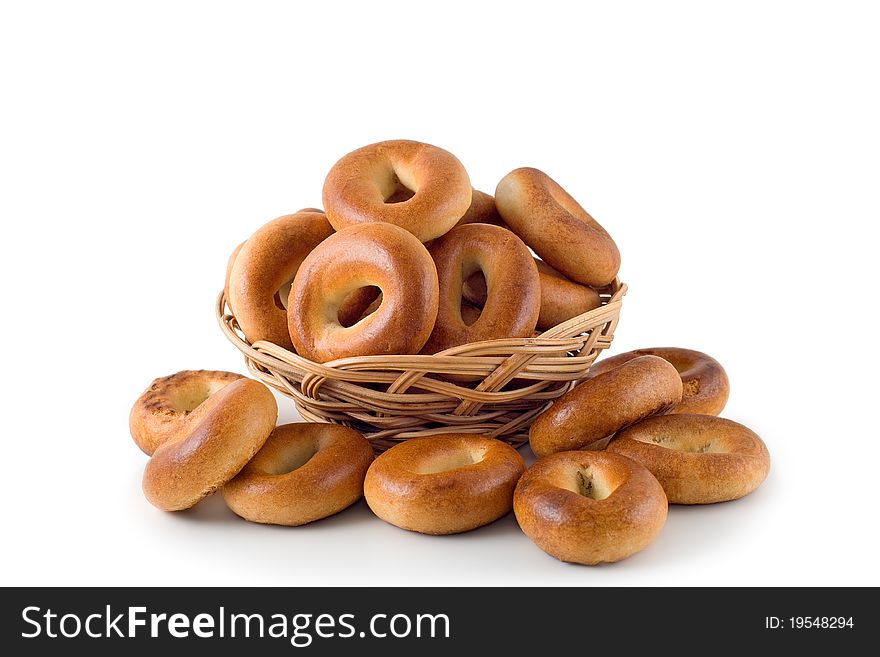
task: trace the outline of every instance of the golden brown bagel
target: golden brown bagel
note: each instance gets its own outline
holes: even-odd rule
[[[263,445],[273,429],[277,418],[277,405],[274,397],[266,386],[254,380],[242,378],[226,385],[197,406],[179,425],[178,430],[156,449],[144,470],[143,489],[148,500],[158,508],[171,511],[189,508],[233,478]]]
[[[709,415],[680,414],[650,418],[618,433],[608,445],[608,450],[628,457],[640,463],[650,470],[663,487],[671,504],[707,504],[738,499],[754,491],[764,480],[769,472],[770,458],[767,448],[759,436],[746,427],[733,421]]]
[[[134,404],[130,412],[129,423],[131,435],[140,449],[148,455],[152,455],[159,446],[180,430],[182,422],[206,399],[227,385],[245,377],[231,372],[202,370],[196,371],[187,370],[163,377],[155,379]]]
[[[294,280],[289,297],[288,312],[290,334],[298,354],[319,363],[350,356],[417,353],[430,335],[437,313],[439,295],[436,269],[429,253],[421,243],[405,230],[388,223],[371,223],[344,229],[327,239],[304,260]],[[344,327],[339,320],[339,308],[349,293],[371,284],[382,290],[382,302],[377,310],[352,326]]]
[[[457,226],[472,223],[483,223],[497,225],[502,225],[503,221],[495,206],[494,197],[479,190],[473,189],[471,203],[468,209],[458,222]]]
[[[555,401],[551,407],[537,418],[530,428],[529,439],[532,450],[539,457],[558,452],[586,448],[626,427],[652,415],[663,413],[681,401],[682,383],[674,367],[663,359],[653,356],[641,356],[617,368],[581,383]]]
[[[423,242],[438,237],[452,228],[466,212],[471,204],[472,190],[467,173],[457,158],[443,149],[415,141],[393,140],[376,143],[356,150],[343,157],[331,169],[324,183],[323,202],[330,222],[336,230],[372,222],[387,222],[406,229]]]
[[[541,291],[541,305],[536,327],[541,330],[548,330],[567,320],[594,309],[601,305],[600,295],[591,288],[571,281],[542,261],[536,258],[535,262],[537,266]],[[466,279],[462,289],[463,298],[480,308],[484,305],[486,296],[485,278],[478,272]]]
[[[648,355],[658,356],[671,363],[680,374],[683,385],[683,400],[668,412],[671,414],[686,413],[717,415],[723,410],[729,395],[729,382],[726,372],[719,362],[705,353],[688,349],[667,347],[639,349],[603,359],[592,366],[588,374],[590,378],[608,371],[639,356]]]
[[[527,470],[518,483],[514,497],[514,513],[523,532],[545,552],[562,561],[591,565],[622,560],[643,549],[655,538],[665,524],[667,513],[667,501],[661,486],[648,470],[641,465],[619,455],[593,451],[570,451],[555,454],[539,460]]]
[[[548,264],[572,280],[588,285],[599,287],[612,283],[620,266],[620,255],[616,245],[607,232],[561,187],[543,172],[532,168],[520,168],[511,172],[500,181],[496,189],[495,202],[498,210],[507,225]]]
[[[524,469],[523,460],[515,449],[500,441],[476,435],[452,433],[409,440],[396,445],[377,458],[368,470],[364,486],[366,501],[376,515],[389,523],[408,530],[429,534],[452,534],[471,530],[489,523],[507,514],[511,509],[513,490]]]
[[[301,525],[330,516],[348,507],[362,497],[364,477],[373,457],[373,451],[369,441],[356,431],[340,425],[298,422],[277,427],[263,446],[237,476],[224,486],[223,493],[227,505],[238,515],[252,522],[293,526]]]
[[[229,281],[234,263],[245,242],[241,242],[233,251],[228,259],[225,277],[224,288],[224,295],[233,315],[235,315],[235,310],[230,306],[229,291]],[[323,213],[323,210],[309,207],[298,210],[295,214],[307,212],[312,213]],[[276,300],[277,304],[280,300],[280,296]]]
[[[265,340],[290,350],[293,346],[288,331],[287,314],[281,299],[287,300],[286,293],[279,297],[279,291],[292,280],[306,256],[334,231],[322,213],[301,212],[296,214],[283,216],[268,223],[259,229],[247,240],[234,260],[229,280],[229,305],[234,311],[236,319],[249,342]]]
[[[430,251],[436,265],[440,288],[439,307],[436,322],[430,337],[423,349],[423,353],[434,353],[462,344],[498,338],[532,336],[540,309],[540,285],[536,266],[525,244],[513,233],[503,228],[485,224],[469,224],[457,227],[431,244]],[[481,270],[487,282],[487,299],[479,318],[469,326],[462,318],[461,309],[463,280]]]

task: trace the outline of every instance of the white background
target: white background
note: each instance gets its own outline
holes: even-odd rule
[[[753,2],[717,3],[446,3],[313,3],[4,3],[0,17],[0,192],[3,351],[0,581],[4,584],[357,584],[736,585],[878,584],[877,547],[877,223],[880,218],[879,17],[872,3]],[[127,435],[129,407],[154,377],[191,367],[244,371],[243,361],[214,324],[213,307],[230,250],[266,220],[319,202],[323,177],[336,159],[353,148],[385,138],[415,138],[445,147],[463,160],[476,187],[492,193],[497,180],[516,166],[539,166],[566,187],[614,235],[623,255],[622,277],[630,286],[613,350],[673,344],[707,351],[726,365],[733,388],[725,414],[762,434],[773,456],[772,475],[756,493],[738,502],[702,508],[672,508],[663,534],[647,550],[618,565],[589,568],[561,564],[534,547],[510,517],[464,536],[434,538],[408,533],[376,520],[363,503],[333,518],[302,528],[266,528],[237,519],[217,496],[189,512],[168,515],[149,506],[139,488],[145,458]],[[280,399],[282,422],[296,419],[292,401]]]

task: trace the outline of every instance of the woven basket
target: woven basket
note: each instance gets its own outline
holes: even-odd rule
[[[536,337],[491,340],[459,346],[434,355],[394,355],[353,357],[318,364],[267,341],[248,343],[229,309],[222,291],[217,300],[216,314],[224,334],[244,355],[248,370],[261,381],[293,399],[302,417],[308,421],[341,423],[362,431],[380,452],[408,438],[447,432],[471,432],[494,436],[517,447],[527,441],[529,424],[553,401],[585,376],[600,351],[610,346],[627,286],[617,281],[601,291],[602,306],[558,325]]]

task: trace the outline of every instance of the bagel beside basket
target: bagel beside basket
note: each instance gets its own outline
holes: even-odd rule
[[[516,447],[527,441],[529,425],[550,403],[584,378],[600,351],[610,346],[627,286],[617,280],[600,291],[602,306],[557,325],[536,337],[499,339],[461,345],[433,355],[391,355],[344,358],[325,363],[315,363],[267,341],[247,343],[221,292],[216,303],[216,316],[226,337],[243,353],[247,367],[255,377],[294,400],[299,412],[306,421],[339,423],[361,430],[379,452],[410,438],[453,431],[492,435]]]

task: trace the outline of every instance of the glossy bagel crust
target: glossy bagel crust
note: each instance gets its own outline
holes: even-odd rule
[[[350,226],[376,222],[386,222],[406,229],[423,242],[443,235],[463,217],[471,205],[472,189],[467,173],[457,158],[447,151],[431,145],[407,140],[393,140],[376,143],[356,150],[343,157],[330,169],[323,188],[323,202],[330,222],[337,231]],[[409,190],[412,194],[400,194]]]
[[[539,547],[552,556],[563,561],[590,565],[621,560],[643,549],[652,542],[665,524],[668,506],[662,487],[646,468],[620,455],[594,451],[568,451],[554,454],[539,460],[526,471],[517,485],[514,497],[514,511],[521,529]]]
[[[278,295],[279,290],[293,279],[301,264],[311,251],[332,234],[333,230],[322,212],[300,212],[277,218],[260,228],[244,243],[234,260],[229,277],[229,305],[248,341],[266,340],[289,350],[293,348],[288,330],[287,313]]]
[[[376,459],[367,472],[364,488],[367,503],[377,516],[389,523],[407,530],[436,535],[465,532],[490,523],[511,511],[513,490],[524,469],[523,460],[516,450],[501,441],[472,434],[443,434],[435,436],[411,439],[394,446]]]
[[[298,353],[309,360],[321,362],[352,356],[418,353],[430,335],[437,315],[439,295],[437,273],[434,263],[425,247],[406,230],[387,223],[371,223],[343,229],[324,241],[302,263],[292,285],[288,303],[288,325],[291,338]],[[376,286],[382,291],[382,302],[374,312],[349,327],[343,327],[339,320],[339,308],[351,293],[366,286]]]
[[[571,281],[536,257],[535,262],[539,276],[541,295],[540,313],[537,322],[537,328],[543,331],[554,327],[574,317],[599,307],[602,303],[598,293],[590,287]],[[471,303],[481,308],[485,304],[486,294],[485,278],[478,274],[474,274],[465,281],[462,290],[463,297]]]
[[[639,349],[603,359],[592,366],[589,372],[589,378],[611,370],[639,356],[650,355],[658,356],[671,363],[680,374],[683,385],[683,400],[668,412],[671,414],[685,413],[717,415],[722,411],[729,397],[729,382],[726,372],[719,362],[705,353],[688,349],[672,347]]]
[[[681,401],[682,383],[675,368],[665,360],[654,356],[642,356],[612,370],[581,383],[555,401],[551,407],[537,418],[530,428],[529,439],[532,450],[539,457],[558,452],[586,448],[647,417],[665,412]]]
[[[549,265],[574,281],[597,287],[607,285],[615,279],[620,266],[620,256],[617,246],[602,226],[597,222],[561,187],[543,172],[532,168],[520,168],[511,172],[500,181],[496,189],[495,204],[506,224]]]
[[[234,263],[245,242],[243,241],[235,247],[235,248],[228,258],[224,283],[224,295],[226,299],[226,302],[234,316],[236,311],[231,306],[229,290],[229,283]],[[309,207],[298,210],[295,214],[307,212],[312,213],[319,213],[323,214],[323,210]]]
[[[499,338],[532,336],[540,310],[540,285],[536,265],[525,244],[513,233],[503,228],[486,224],[469,224],[457,227],[431,244],[430,251],[436,265],[440,291],[437,318],[431,334],[422,351],[426,353],[434,353],[463,344]],[[461,310],[463,281],[478,271],[482,271],[487,283],[487,298],[480,316],[470,326],[463,320]]]
[[[770,456],[765,444],[759,436],[746,427],[730,420],[709,415],[679,414],[650,418],[618,433],[607,446],[608,450],[628,457],[640,463],[650,470],[663,486],[670,503],[681,504],[707,504],[738,499],[754,491],[764,480],[769,472]]]
[[[227,505],[238,515],[252,522],[292,526],[298,526],[336,514],[362,498],[364,477],[374,455],[369,441],[360,433],[343,425],[299,422],[277,427],[263,446],[237,476],[224,486],[223,493]]]
[[[275,398],[266,386],[254,380],[243,378],[226,385],[197,406],[179,426],[178,430],[156,449],[146,467],[143,476],[143,489],[146,497],[156,507],[170,511],[188,509],[233,478],[263,445],[275,426],[278,411]]]
[[[182,422],[206,399],[227,385],[244,377],[238,374],[223,371],[188,370],[155,379],[136,401],[131,410],[129,418],[130,433],[135,442],[142,451],[151,456],[159,446],[180,430]]]

